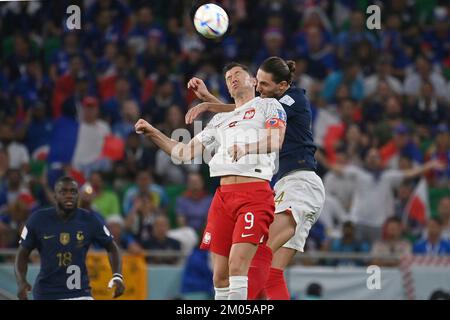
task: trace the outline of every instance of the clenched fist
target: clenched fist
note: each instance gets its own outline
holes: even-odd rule
[[[152,130],[155,130],[155,128],[149,123],[145,120],[144,119],[140,119],[136,122],[135,127],[135,132],[138,134],[142,134],[146,135],[150,133],[151,133]]]

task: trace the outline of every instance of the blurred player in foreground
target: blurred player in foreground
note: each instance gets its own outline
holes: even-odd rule
[[[276,212],[274,221],[270,228],[267,246],[260,246],[249,271],[249,299],[255,299],[261,296],[264,288],[267,299],[289,299],[290,297],[284,277],[284,270],[294,256],[297,251],[303,252],[306,239],[313,224],[317,221],[322,210],[325,197],[324,187],[320,178],[316,173],[315,147],[311,128],[312,119],[310,106],[303,89],[296,88],[291,86],[296,64],[292,61],[287,62],[278,57],[272,57],[264,60],[257,73],[257,90],[263,99],[269,97],[278,99],[287,114],[287,125],[284,144],[279,154],[279,169],[274,181]],[[186,122],[191,123],[200,114],[205,111],[218,112],[231,112],[236,106],[232,104],[224,104],[208,91],[203,81],[197,78],[192,78],[187,85],[194,91],[198,98],[206,102],[190,109],[186,116]]]
[[[86,255],[90,245],[94,241],[104,247],[108,253],[113,276],[109,283],[109,288],[115,287],[113,298],[121,296],[125,289],[121,272],[121,258],[119,250],[106,226],[101,222],[97,216],[88,211],[78,208],[78,185],[72,177],[62,177],[55,183],[55,193],[56,207],[37,211],[30,217],[22,231],[20,243],[15,262],[15,270],[19,299],[27,299],[27,292],[31,290],[31,286],[26,279],[29,255],[35,247],[39,252],[41,260],[41,268],[36,280],[33,290],[33,299],[38,300],[54,300],[58,299],[81,300],[92,300],[86,265]]]
[[[248,287],[248,270],[258,246],[266,243],[270,225],[274,218],[274,205],[273,192],[269,183],[272,178],[275,167],[275,154],[281,147],[284,136],[286,115],[279,102],[275,99],[254,98],[256,81],[245,66],[231,62],[224,70],[227,87],[237,106],[232,112],[216,114],[206,127],[187,144],[171,140],[144,120],[140,119],[135,126],[136,132],[144,134],[163,150],[174,158],[183,161],[190,161],[205,150],[217,149],[209,163],[211,177],[220,176],[220,186],[216,192],[208,214],[208,220],[200,248],[211,250],[213,260],[213,278],[216,300],[246,300]]]

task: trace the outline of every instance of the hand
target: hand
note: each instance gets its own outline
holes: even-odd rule
[[[190,124],[201,114],[207,111],[208,111],[208,103],[201,103],[189,109],[186,115],[185,116],[185,120],[186,124]]]
[[[118,277],[114,276],[110,281],[108,285],[108,289],[109,288],[115,287],[115,292],[114,290],[113,298],[116,298],[120,296],[124,293],[125,289],[125,287],[122,279]]]
[[[205,101],[205,98],[210,94],[203,80],[199,79],[200,78],[192,77],[194,78],[190,79],[187,85],[187,88],[192,90],[195,94],[200,100]]]
[[[245,146],[235,144],[228,149],[228,153],[233,160],[237,162],[238,160],[247,154],[247,151]]]
[[[145,120],[144,119],[140,119],[136,122],[135,127],[135,132],[138,134],[142,134],[146,135],[152,132],[152,131],[156,129],[149,123]]]
[[[20,282],[18,285],[18,291],[17,295],[20,301],[21,300],[28,300],[28,298],[27,293],[32,290],[30,289],[32,288],[30,284],[28,282],[24,281],[25,282]]]
[[[428,161],[424,166],[426,171],[427,170],[432,170],[430,169],[439,170],[444,170],[446,167],[446,165],[439,160],[430,160],[432,161]]]

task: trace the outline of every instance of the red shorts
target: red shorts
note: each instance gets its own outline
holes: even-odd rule
[[[262,244],[266,243],[268,237],[269,227],[273,220],[275,207],[274,202],[274,194],[268,182],[252,182],[220,186],[217,188],[210,208],[208,214],[208,219],[200,248],[209,250],[217,254],[228,257],[232,244],[237,243],[247,243]]]

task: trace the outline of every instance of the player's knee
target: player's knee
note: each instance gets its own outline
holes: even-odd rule
[[[232,257],[230,257],[229,264],[229,272],[230,276],[239,275],[245,275],[248,273],[248,269],[251,261],[246,256],[242,255],[236,255]]]
[[[224,288],[229,286],[229,278],[228,274],[214,274],[213,279],[213,281],[214,287],[219,288]]]

